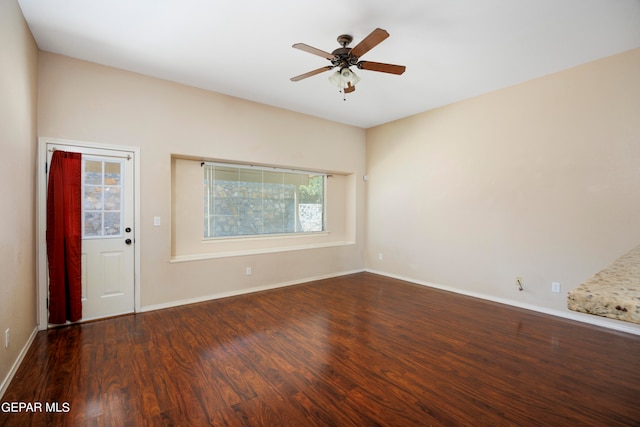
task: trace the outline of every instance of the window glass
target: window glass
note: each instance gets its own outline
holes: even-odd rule
[[[83,188],[82,192],[83,196],[83,238],[112,237],[121,236],[122,212],[122,161],[111,161],[83,156],[83,173],[82,178]]]
[[[282,170],[275,168],[262,168],[240,165],[204,164],[204,238],[263,235],[290,233],[308,233],[324,231],[325,175],[312,172]]]

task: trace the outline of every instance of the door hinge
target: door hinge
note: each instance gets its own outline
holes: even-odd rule
[[[45,162],[45,174],[49,173],[48,172],[48,164],[49,163]]]
[[[46,302],[46,307],[48,310],[49,306],[49,300],[47,297]]]

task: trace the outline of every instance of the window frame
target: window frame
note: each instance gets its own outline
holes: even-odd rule
[[[203,169],[203,185],[206,191],[202,215],[203,221],[202,238],[204,242],[241,239],[256,239],[284,237],[290,237],[310,235],[321,235],[327,233],[327,191],[328,187],[326,179],[332,176],[330,173],[318,171],[289,168],[281,166],[274,166],[256,165],[230,162],[210,161],[202,161],[201,166]],[[207,213],[207,208],[211,194],[210,183],[207,182],[207,172],[205,166],[238,169],[242,169],[266,172],[273,172],[285,174],[309,176],[310,177],[322,177],[322,219],[321,230],[305,231],[288,231],[268,233],[252,234],[211,235],[207,236],[207,229],[206,225],[211,215]],[[296,208],[295,214],[297,223],[299,216],[299,212]],[[262,175],[261,183],[265,184],[264,175]],[[238,181],[241,182],[251,182],[249,181]],[[287,185],[282,182],[282,186]]]

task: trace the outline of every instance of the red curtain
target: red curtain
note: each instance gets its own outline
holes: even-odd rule
[[[46,235],[49,270],[49,323],[58,324],[77,321],[82,317],[81,286],[81,199],[81,154],[56,150],[53,154],[49,171],[47,202],[47,226]]]

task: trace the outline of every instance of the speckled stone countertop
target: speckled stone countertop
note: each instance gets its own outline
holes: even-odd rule
[[[572,310],[635,323],[640,323],[640,245],[639,245],[615,261],[609,266],[593,276],[585,282],[568,293],[568,308]]]

